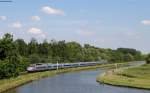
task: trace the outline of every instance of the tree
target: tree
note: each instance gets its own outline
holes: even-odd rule
[[[33,54],[37,54],[38,52],[38,43],[36,39],[34,38],[33,37],[28,45],[28,49],[29,55]]]
[[[80,44],[76,42],[69,42],[65,45],[67,46],[67,50],[68,60],[72,62],[79,61],[78,59],[77,61],[77,58],[80,52],[82,55],[82,48]]]
[[[150,64],[150,54],[148,54],[146,58],[146,63],[149,64]]]
[[[63,40],[61,41],[52,40],[50,43],[45,40],[42,42],[40,43],[35,39],[33,37],[29,43],[27,43],[22,39],[18,39],[14,41],[12,35],[7,33],[7,34],[4,35],[2,39],[0,39],[0,79],[14,77],[19,75],[19,73],[25,71],[27,67],[29,64],[40,63],[47,63],[51,62],[52,63],[56,63],[57,61],[62,62],[72,62],[91,61],[99,61],[100,59],[101,58],[113,63],[114,62],[120,62],[137,60],[141,60],[144,58],[141,52],[136,50],[137,49],[125,48],[119,48],[116,50],[100,48],[92,46],[89,44],[84,44],[84,46],[76,42],[67,42]],[[150,54],[146,57],[147,63],[150,63]]]
[[[0,69],[1,67],[0,71],[1,75],[0,73],[0,78],[7,78],[17,76],[19,75],[19,68],[20,60],[18,59],[18,55],[15,45],[13,41],[13,36],[7,33],[8,34],[3,35],[5,36],[0,40],[0,53],[2,54],[0,58],[1,62],[0,65]]]
[[[29,56],[29,60],[30,64],[39,63],[41,63],[40,58],[37,54],[33,54]]]
[[[6,33],[0,41],[0,59],[3,60],[13,54],[10,54],[13,52],[15,48],[13,42],[13,36],[7,33],[7,35]]]
[[[14,42],[17,49],[17,51],[19,54],[19,55],[23,56],[27,56],[28,55],[27,52],[27,45],[23,39],[16,39],[18,40],[14,40],[16,41]]]
[[[134,59],[134,57],[129,53],[124,55],[124,60],[127,61],[133,61]]]

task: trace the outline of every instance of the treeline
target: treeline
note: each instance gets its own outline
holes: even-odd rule
[[[27,43],[22,39],[13,40],[13,36],[12,35],[7,33],[0,39],[0,79],[14,77],[19,75],[19,73],[25,71],[26,67],[30,64],[37,63],[55,63],[58,61],[59,63],[70,62],[76,62],[83,61],[81,62],[94,61],[98,61],[102,59],[108,60],[108,62],[121,62],[137,60],[143,60],[144,57],[143,56],[140,51],[134,50],[136,49],[123,48],[119,48],[115,50],[109,49],[100,48],[92,46],[88,44],[86,44],[83,46],[76,42],[72,42],[58,41],[52,40],[49,42],[46,40],[45,39],[42,43],[38,43],[36,39],[32,38],[30,42],[28,43]]]
[[[150,55],[149,53],[146,57],[146,63],[149,64],[150,64]]]

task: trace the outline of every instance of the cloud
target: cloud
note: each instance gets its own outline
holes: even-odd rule
[[[34,21],[40,21],[42,19],[38,16],[31,16],[31,20]]]
[[[46,36],[44,32],[40,29],[35,27],[33,27],[29,29],[28,32],[34,35],[37,35],[43,38],[47,37]]]
[[[28,31],[29,33],[37,35],[39,34],[43,34],[42,33],[41,29],[40,29],[33,27],[34,28],[30,28]]]
[[[0,16],[0,21],[4,21],[8,19],[7,18],[6,16]]]
[[[64,15],[65,14],[63,10],[58,9],[47,6],[43,6],[45,7],[42,7],[41,11],[47,14],[58,15]]]
[[[150,20],[145,20],[141,21],[142,24],[146,25],[150,25]]]
[[[12,24],[13,29],[14,28],[17,28],[18,29],[22,27],[22,24],[18,21]]]
[[[82,36],[90,36],[94,35],[94,32],[92,32],[88,30],[85,30],[81,29],[77,31],[77,35],[78,34]]]

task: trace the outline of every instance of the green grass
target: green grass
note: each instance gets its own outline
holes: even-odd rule
[[[107,72],[104,74],[97,77],[97,81],[106,83],[107,84],[122,86],[130,87],[141,88],[146,89],[150,89],[150,65],[143,65],[143,66],[132,68],[127,69],[123,70],[120,69],[120,70],[113,72],[115,71],[111,71]]]

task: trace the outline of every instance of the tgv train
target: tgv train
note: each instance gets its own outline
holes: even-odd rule
[[[53,70],[66,68],[81,67],[89,66],[93,66],[101,64],[105,64],[106,62],[107,61],[103,61],[99,62],[85,62],[71,63],[56,64],[46,63],[42,63],[32,64],[31,66],[27,67],[27,71],[30,72],[47,71],[45,70]]]

